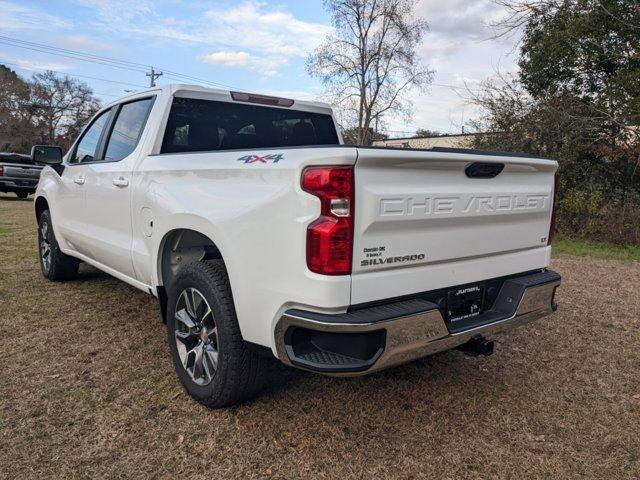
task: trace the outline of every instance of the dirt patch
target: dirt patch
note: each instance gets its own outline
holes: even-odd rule
[[[164,330],[153,298],[85,265],[80,280],[61,284],[47,282],[39,275],[32,201],[8,201],[0,195],[0,477],[57,478],[155,477],[228,478],[342,478],[346,477],[419,478],[640,478],[640,303],[637,292],[640,278],[640,263],[573,258],[556,259],[552,265],[564,276],[559,296],[560,310],[553,316],[500,336],[493,357],[471,359],[458,352],[447,352],[407,365],[359,379],[334,379],[277,367],[270,390],[257,400],[233,409],[210,411],[190,400],[178,383],[168,355]]]

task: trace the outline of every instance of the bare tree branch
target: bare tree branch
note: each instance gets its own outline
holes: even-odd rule
[[[336,34],[327,38],[308,60],[307,65],[310,74],[321,79],[335,104],[339,105],[357,126],[357,142],[363,144],[370,144],[372,122],[381,122],[386,112],[409,112],[411,102],[404,95],[410,87],[423,88],[431,82],[433,72],[419,63],[416,50],[427,30],[427,24],[423,19],[415,18],[411,0],[324,0],[331,12]]]

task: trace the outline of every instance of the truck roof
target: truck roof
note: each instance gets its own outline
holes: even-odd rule
[[[205,87],[193,84],[171,83],[169,84],[149,88],[133,92],[109,103],[107,106],[119,103],[128,98],[138,97],[142,94],[164,92],[170,95],[175,95],[177,94],[185,96],[206,97],[219,98],[228,101],[234,101],[231,96],[233,92],[258,95],[262,95],[275,98],[284,98],[273,94],[254,92],[248,92],[240,90],[228,90]],[[292,108],[298,110],[323,111],[330,114],[332,113],[332,108],[328,103],[307,100],[289,99],[294,101]]]

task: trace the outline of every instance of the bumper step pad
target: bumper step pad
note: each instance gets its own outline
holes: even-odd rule
[[[337,366],[352,367],[364,364],[362,360],[344,355],[329,351],[323,350],[317,350],[311,352],[300,354],[299,358],[313,364],[329,366]]]

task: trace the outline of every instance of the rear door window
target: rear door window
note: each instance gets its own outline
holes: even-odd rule
[[[147,98],[123,104],[118,113],[112,130],[108,140],[105,155],[105,161],[120,161],[133,152],[136,147],[143,130],[151,107],[153,103],[153,98]]]
[[[185,98],[174,98],[164,136],[161,153],[170,153],[224,150],[314,145],[338,145],[339,141],[333,120],[331,115],[253,105]]]

